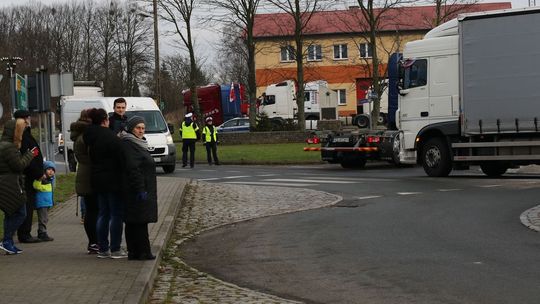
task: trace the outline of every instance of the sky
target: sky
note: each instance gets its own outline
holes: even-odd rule
[[[203,58],[207,58],[207,64],[211,64],[217,55],[218,43],[221,35],[220,35],[218,25],[215,29],[211,27],[207,26],[199,26],[195,31],[195,43],[198,56]],[[177,35],[165,35],[162,33],[167,32],[168,25],[163,22],[160,22],[160,38],[159,42],[160,48],[160,57],[177,53],[179,49],[177,42],[179,39]],[[4,7],[16,4],[17,5],[21,5],[30,2],[40,2],[44,4],[65,3],[81,1],[84,0],[0,0],[0,7]],[[529,6],[529,1],[536,3],[540,7],[540,0],[480,0],[482,2],[512,2],[512,7],[516,8]],[[356,0],[334,0],[344,6],[346,2],[353,6]],[[206,14],[207,12],[200,10],[199,11],[195,10],[194,15],[199,16]],[[108,0],[94,0],[99,3],[108,2]],[[128,0],[135,2],[144,2],[142,1]],[[183,54],[185,52],[179,51]]]

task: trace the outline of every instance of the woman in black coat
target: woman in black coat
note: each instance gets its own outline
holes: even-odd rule
[[[128,252],[128,259],[135,260],[150,260],[155,258],[151,251],[148,233],[148,223],[153,223],[157,221],[157,193],[156,172],[154,160],[148,151],[148,144],[144,136],[145,128],[145,122],[143,118],[138,116],[129,117],[126,127],[127,131],[120,134],[124,148],[126,159],[126,174],[123,180],[123,189],[126,207],[125,220],[125,235]]]

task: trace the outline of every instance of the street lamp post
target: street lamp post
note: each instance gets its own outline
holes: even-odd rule
[[[157,0],[153,0],[153,14],[154,30],[154,34],[155,68],[155,92],[157,101],[159,106],[161,106],[161,102],[160,81],[160,67],[159,52],[158,23]]]

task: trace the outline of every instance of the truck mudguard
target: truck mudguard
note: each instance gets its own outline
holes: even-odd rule
[[[451,121],[432,124],[426,126],[420,130],[417,136],[423,141],[425,141],[421,139],[434,136],[444,136],[446,137],[457,136],[460,134],[459,121]],[[415,149],[418,149],[416,141],[415,143]]]

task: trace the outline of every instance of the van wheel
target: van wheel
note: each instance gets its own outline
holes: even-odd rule
[[[77,167],[77,162],[72,151],[69,151],[68,154],[68,167],[70,172],[75,172]]]
[[[433,177],[443,177],[448,176],[452,169],[451,163],[450,152],[445,142],[442,138],[432,138],[428,140],[422,149],[422,163],[424,170],[428,176]]]
[[[509,166],[505,164],[500,162],[487,162],[482,164],[481,163],[480,167],[483,173],[489,177],[497,177],[502,175],[507,172],[508,167]]]
[[[165,173],[169,174],[174,172],[175,170],[176,164],[172,164],[174,165],[165,165],[162,167]]]

